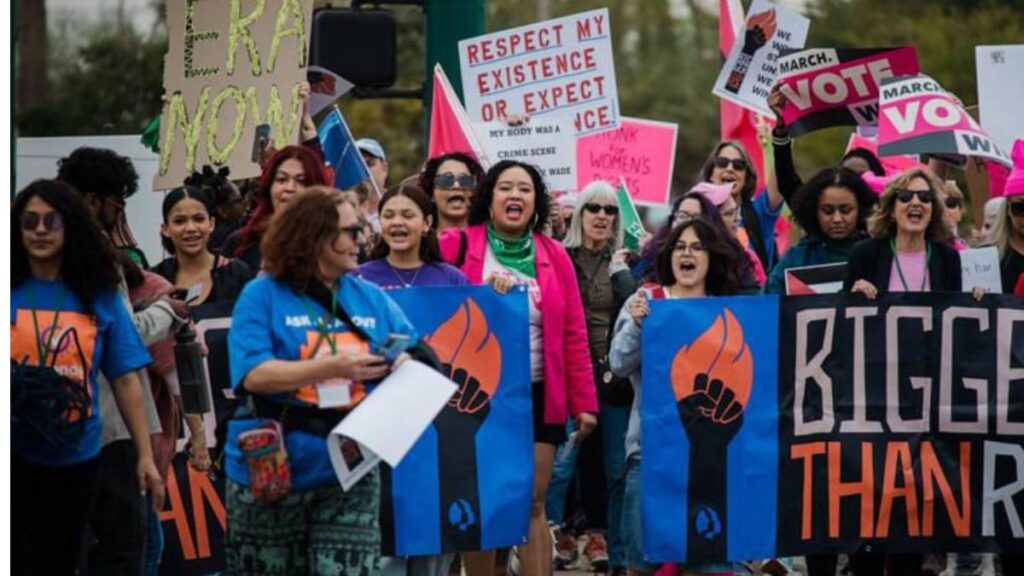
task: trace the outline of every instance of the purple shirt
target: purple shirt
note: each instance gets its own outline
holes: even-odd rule
[[[462,285],[468,284],[466,276],[458,269],[445,263],[429,263],[415,269],[404,269],[391,266],[384,257],[361,264],[356,273],[362,278],[377,285],[383,289],[398,289],[415,286],[439,286]]]

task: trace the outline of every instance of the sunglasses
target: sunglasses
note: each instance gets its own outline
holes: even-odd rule
[[[746,171],[747,167],[747,161],[741,158],[732,159],[720,156],[715,158],[714,159],[714,167],[721,169],[725,169],[731,164],[734,169],[740,171]]]
[[[961,199],[953,197],[946,197],[944,200],[944,204],[947,209],[958,209],[962,207],[963,203]]]
[[[910,203],[915,194],[922,203],[931,204],[936,196],[932,190],[917,191],[905,189],[898,189],[895,193],[896,198],[902,203]]]
[[[1024,216],[1024,202],[1008,202],[1008,208],[1011,215],[1016,217],[1020,217]]]
[[[474,189],[476,185],[476,178],[470,174],[464,174],[457,176],[451,172],[439,173],[435,178],[435,186],[446,189],[465,189],[467,190]]]
[[[35,231],[41,221],[46,231],[57,231],[63,229],[65,225],[64,217],[59,212],[50,212],[44,215],[32,212],[24,212],[20,218],[20,225],[22,230],[27,231]]]
[[[353,243],[358,243],[359,237],[363,232],[363,226],[358,224],[351,226],[339,228],[339,232],[342,233],[347,234]]]
[[[586,203],[583,209],[592,214],[596,214],[602,211],[609,216],[615,216],[619,213],[619,209],[617,206],[609,205],[603,205],[596,203]]]

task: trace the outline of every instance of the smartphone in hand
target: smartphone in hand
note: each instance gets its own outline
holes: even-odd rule
[[[388,335],[383,344],[377,349],[377,353],[382,356],[390,363],[394,362],[400,354],[406,350],[410,339],[407,335],[393,333]]]

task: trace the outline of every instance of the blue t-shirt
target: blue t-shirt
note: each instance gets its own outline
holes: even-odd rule
[[[776,258],[776,246],[775,231],[776,223],[782,211],[784,203],[779,206],[777,210],[772,211],[770,205],[769,195],[766,190],[761,190],[763,191],[752,199],[752,204],[755,214],[757,215],[764,244],[767,253],[768,261],[764,266],[765,271],[770,271],[774,265]],[[753,246],[747,246],[749,249]],[[743,226],[742,221],[740,226]]]
[[[271,360],[293,361],[310,359],[330,354],[330,346],[322,344],[318,326],[327,312],[311,298],[297,293],[285,283],[269,276],[262,276],[248,283],[236,303],[228,343],[232,388],[238,391],[249,372],[261,364]],[[352,347],[365,351],[375,350],[393,333],[408,335],[410,348],[418,339],[415,330],[399,307],[378,287],[351,274],[342,277],[335,297],[354,322],[370,336],[372,342],[363,341],[338,319],[327,329],[338,349]],[[338,482],[329,458],[325,438],[300,431],[287,433],[285,442],[289,457],[293,489],[302,490],[332,485]],[[225,450],[227,477],[244,486],[249,486],[249,473],[237,443],[238,435],[254,428],[261,422],[251,419],[232,419],[229,425]],[[319,396],[314,385],[304,387],[293,394],[264,397],[269,400],[315,406]],[[369,384],[351,383],[349,409],[362,400],[372,388]]]
[[[361,264],[357,271],[359,276],[385,289],[398,289],[407,287],[467,285],[468,281],[465,275],[458,269],[446,263],[428,263],[414,270],[406,270],[393,268],[384,257]]]
[[[11,296],[11,362],[39,364],[39,350],[32,311],[34,307],[41,337],[49,339],[50,349],[46,365],[55,360],[54,367],[58,373],[84,384],[87,375],[91,406],[87,414],[83,437],[77,445],[69,447],[54,447],[47,442],[15,433],[12,440],[14,452],[25,460],[38,465],[63,467],[86,461],[96,456],[101,448],[102,427],[97,379],[100,372],[111,381],[127,373],[143,368],[152,361],[136,330],[129,312],[117,292],[103,291],[97,295],[90,312],[62,280],[53,281],[30,279],[13,290]],[[54,317],[58,308],[57,322],[54,328]],[[78,347],[73,337],[76,333],[78,338]],[[86,367],[82,365],[83,355]]]

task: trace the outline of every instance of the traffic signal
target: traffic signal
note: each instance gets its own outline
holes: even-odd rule
[[[396,46],[397,24],[393,12],[383,10],[324,8],[313,13],[310,63],[328,69],[353,83],[356,87],[382,89],[394,86],[397,76],[397,53]]]

